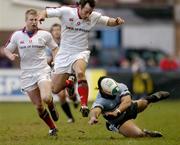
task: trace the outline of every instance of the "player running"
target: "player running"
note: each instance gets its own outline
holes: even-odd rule
[[[48,47],[52,49],[54,54],[58,46],[54,41],[51,34],[46,31],[38,29],[37,11],[33,9],[28,9],[25,14],[25,20],[26,24],[24,28],[13,33],[8,43],[4,50],[7,57],[12,61],[19,57],[20,59],[21,77],[20,75],[22,90],[26,92],[35,106],[41,119],[47,124],[50,129],[48,135],[53,136],[57,135],[57,128],[54,122],[58,120],[58,114],[53,103],[53,99],[51,93],[51,84],[50,73],[51,69],[47,63],[45,48]],[[17,47],[19,55],[14,53]],[[44,104],[45,103],[47,104],[48,110]],[[48,112],[49,109],[51,116],[51,118]]]

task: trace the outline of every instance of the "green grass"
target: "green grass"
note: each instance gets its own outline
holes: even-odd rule
[[[59,129],[58,138],[52,138],[47,135],[48,129],[46,126],[38,117],[35,109],[31,103],[0,103],[0,145],[119,145],[117,144],[124,145],[180,145],[180,101],[162,101],[162,102],[155,104],[149,106],[149,108],[139,115],[136,120],[136,124],[143,128],[161,131],[165,136],[162,138],[142,138],[136,139],[130,138],[126,138],[119,134],[110,132],[106,130],[105,126],[105,122],[101,116],[100,120],[98,125],[92,126],[88,126],[88,118],[82,118],[80,112],[77,110],[73,109],[73,106],[71,106],[73,112],[76,120],[75,124],[68,124],[65,116],[57,103],[57,106],[60,113],[60,120],[56,123]]]

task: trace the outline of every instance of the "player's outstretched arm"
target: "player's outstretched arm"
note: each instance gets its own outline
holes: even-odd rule
[[[47,14],[46,10],[42,10],[44,11],[40,11],[38,15],[38,20],[40,23],[41,25],[42,21],[44,21],[46,17],[47,19]]]
[[[94,107],[96,108],[91,109],[90,113],[90,117],[89,124],[92,125],[98,123],[98,118],[100,115],[102,111],[103,110],[99,107]]]
[[[109,18],[107,25],[108,26],[117,26],[125,23],[124,19],[123,19],[119,17],[115,18]]]

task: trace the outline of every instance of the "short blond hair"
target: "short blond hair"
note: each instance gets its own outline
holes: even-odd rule
[[[31,15],[37,16],[38,14],[38,12],[34,9],[30,9],[26,11],[25,16],[25,20],[27,20],[28,16]]]

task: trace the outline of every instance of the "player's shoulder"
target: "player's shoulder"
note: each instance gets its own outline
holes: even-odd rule
[[[91,15],[92,16],[101,16],[102,14],[101,13],[97,11],[93,11]]]
[[[118,83],[119,88],[122,89],[126,89],[127,91],[128,88],[126,84],[122,83]]]
[[[12,37],[21,36],[19,35],[23,34],[23,29],[19,29],[11,33],[11,37],[14,36]]]
[[[70,11],[78,8],[76,7],[78,6],[70,5],[65,5],[61,6],[61,9]]]
[[[90,19],[95,19],[101,17],[102,14],[96,11],[93,11],[90,16]]]

